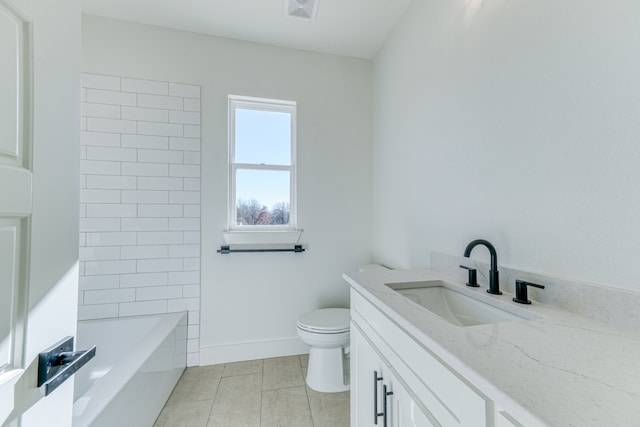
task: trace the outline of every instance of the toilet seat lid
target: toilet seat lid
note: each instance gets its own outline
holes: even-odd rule
[[[348,331],[350,328],[350,309],[332,308],[323,309],[315,310],[300,316],[297,323],[298,327],[304,330],[313,332],[336,333]]]

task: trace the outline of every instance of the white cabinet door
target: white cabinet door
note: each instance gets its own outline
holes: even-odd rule
[[[360,427],[369,426],[392,427],[438,427],[425,413],[418,403],[412,393],[408,391],[398,377],[380,356],[374,346],[369,342],[356,324],[352,322],[351,327],[351,359],[352,363],[351,372],[351,425]]]
[[[387,373],[387,368],[359,329],[356,323],[352,322],[350,334],[351,342],[351,425],[361,427],[378,425],[383,427],[383,416],[378,414],[383,412],[382,397],[383,382]]]
[[[37,387],[38,353],[65,337],[75,335],[77,311],[78,265],[78,215],[80,112],[80,6],[78,0],[0,0],[0,301],[0,424],[12,426],[71,426],[73,381],[68,381],[45,398]]]
[[[415,396],[410,392],[392,371],[389,375],[391,387],[393,394],[390,398],[393,406],[393,412],[394,426],[401,427],[440,427],[423,409]]]

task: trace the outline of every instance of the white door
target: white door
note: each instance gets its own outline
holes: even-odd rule
[[[66,336],[75,335],[77,315],[78,259],[78,215],[80,112],[80,8],[78,0],[0,0],[0,424],[29,426],[71,426],[73,381],[67,381],[47,397],[43,397],[37,385],[38,353]]]

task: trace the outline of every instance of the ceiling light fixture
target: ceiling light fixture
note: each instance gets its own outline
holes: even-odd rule
[[[288,16],[306,19],[309,20],[314,20],[317,13],[318,5],[318,0],[287,0],[287,12]]]

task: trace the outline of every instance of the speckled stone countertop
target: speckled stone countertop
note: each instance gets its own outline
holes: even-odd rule
[[[605,323],[534,301],[532,305],[524,306],[512,302],[513,294],[506,292],[499,296],[486,294],[486,287],[471,288],[444,278],[433,270],[389,270],[349,273],[344,275],[345,280],[358,292],[492,400],[527,427],[539,425],[587,427],[640,426],[640,334],[621,330]],[[475,297],[517,314],[530,313],[540,317],[532,320],[461,327],[448,322],[387,287],[385,283],[426,281],[443,279],[459,287],[464,293],[475,293]]]

